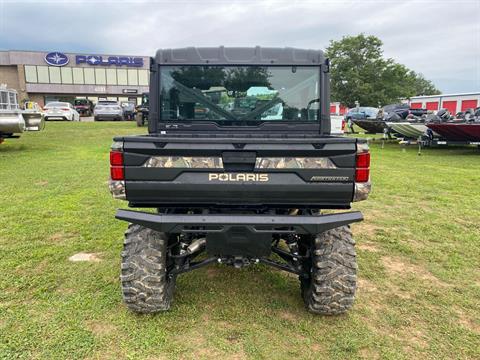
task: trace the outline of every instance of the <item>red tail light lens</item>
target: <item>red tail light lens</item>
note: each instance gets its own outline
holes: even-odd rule
[[[124,180],[124,171],[123,167],[112,167],[110,168],[111,174],[111,179],[114,180]]]
[[[342,131],[345,131],[346,123],[344,119],[342,119]]]
[[[111,175],[111,179],[114,180],[124,180],[124,159],[123,152],[119,151],[114,150],[110,151],[110,161],[111,169],[110,167]]]
[[[363,153],[358,153],[356,156],[356,166],[355,181],[358,182],[367,182],[369,181],[370,163],[370,153],[368,152],[361,152]]]
[[[123,166],[124,164],[123,152],[117,151],[111,151],[110,154],[110,165],[113,166]]]
[[[369,169],[365,169],[361,168],[356,170],[356,174],[355,181],[358,182],[367,182],[369,179]]]
[[[71,109],[67,108],[61,108],[62,111],[68,111]]]
[[[356,167],[359,168],[369,168],[370,166],[370,153],[368,152],[363,153],[357,154],[356,159]]]

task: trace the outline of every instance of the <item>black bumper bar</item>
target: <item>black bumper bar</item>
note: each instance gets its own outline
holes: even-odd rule
[[[330,214],[314,216],[274,215],[225,215],[219,214],[197,215],[166,215],[119,209],[116,214],[117,219],[140,225],[157,231],[169,233],[221,233],[226,232],[233,227],[243,227],[254,233],[283,233],[314,234],[323,232],[333,228],[364,220],[360,211]]]

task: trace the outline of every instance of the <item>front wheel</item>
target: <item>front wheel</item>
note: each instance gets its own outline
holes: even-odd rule
[[[137,225],[130,225],[125,234],[124,245],[124,249],[122,253],[121,270],[121,284],[124,301],[129,309],[139,313],[152,313],[169,310],[173,297],[175,286],[176,277],[170,277],[167,273],[167,252],[168,238],[166,234],[159,232]]]
[[[310,258],[307,262],[306,266],[309,271],[307,278],[301,278],[301,289],[302,295],[306,308],[311,312],[326,315],[333,315],[342,314],[352,307],[354,301],[357,279],[356,274],[357,270],[355,244],[350,228],[347,226],[342,226],[316,235],[309,245]]]

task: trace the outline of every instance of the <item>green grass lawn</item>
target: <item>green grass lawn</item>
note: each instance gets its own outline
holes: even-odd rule
[[[372,166],[373,192],[369,200],[353,207],[364,212],[365,222],[353,226],[359,262],[359,283],[356,303],[348,314],[336,317],[315,316],[304,311],[297,278],[262,265],[241,270],[215,265],[182,275],[178,279],[175,301],[170,312],[151,316],[134,315],[123,306],[119,285],[120,254],[125,223],[114,219],[115,209],[126,204],[112,199],[107,189],[109,148],[113,136],[143,132],[130,123],[48,123],[44,132],[23,134],[19,140],[6,140],[0,150],[0,358],[68,359],[179,358],[193,359],[212,358],[254,359],[385,358],[480,358],[480,152],[474,148],[427,148],[420,157],[415,146],[403,147],[390,141],[382,149],[379,141],[372,143]],[[96,253],[99,262],[69,262],[68,257],[80,252]]]

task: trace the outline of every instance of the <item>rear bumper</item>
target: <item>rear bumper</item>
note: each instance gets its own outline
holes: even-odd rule
[[[124,114],[94,114],[94,117],[98,119],[104,119],[108,120],[115,119],[121,119],[123,115]]]
[[[149,228],[157,231],[171,233],[224,233],[228,231],[233,227],[237,228],[240,227],[253,233],[278,233],[317,234],[334,228],[363,220],[363,215],[359,211],[313,216],[273,215],[224,215],[220,214],[198,215],[168,215],[156,214],[127,210],[118,210],[115,217],[120,220],[122,220]]]
[[[60,115],[54,114],[56,115],[50,115],[46,114],[44,117],[46,121],[53,120],[71,120],[71,117],[66,115]]]

